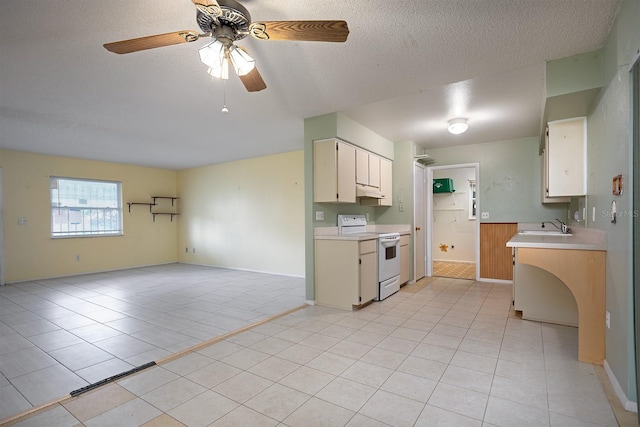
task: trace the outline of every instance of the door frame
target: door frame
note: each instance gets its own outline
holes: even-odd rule
[[[426,210],[426,240],[427,276],[432,277],[433,273],[432,233],[433,225],[433,172],[436,170],[440,171],[443,170],[469,168],[474,168],[476,187],[476,217],[474,237],[475,255],[475,265],[476,269],[475,278],[476,281],[480,279],[480,241],[479,237],[480,233],[480,217],[478,216],[480,211],[480,190],[479,161],[472,163],[468,163],[439,166],[430,166],[426,168],[426,181],[425,192]]]
[[[4,229],[3,222],[3,194],[2,190],[3,186],[2,179],[2,167],[0,167],[0,286],[5,285],[5,271],[4,248],[4,237],[3,233]]]
[[[417,162],[413,162],[413,185],[414,189],[413,222],[413,227],[411,233],[414,237],[413,258],[414,262],[413,269],[413,281],[415,282],[424,277],[429,277],[430,275],[427,269],[426,236],[421,243],[416,237],[417,233],[417,227],[421,227],[421,229],[426,231],[427,227],[426,206],[425,193],[424,189],[426,185],[426,170],[425,166]],[[418,258],[419,253],[418,251],[419,245],[422,245],[424,255],[421,260],[422,268],[425,272],[424,276],[418,277],[418,264],[420,261]],[[423,192],[418,192],[418,176],[419,175],[422,182]],[[418,206],[422,206],[422,214],[420,219],[418,213]],[[417,169],[422,171],[418,174]]]

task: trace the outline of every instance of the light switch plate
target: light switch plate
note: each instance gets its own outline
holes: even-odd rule
[[[316,211],[315,214],[315,219],[316,221],[320,221],[324,220],[324,211]]]

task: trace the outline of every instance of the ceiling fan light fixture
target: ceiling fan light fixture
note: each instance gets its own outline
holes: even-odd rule
[[[199,53],[201,61],[206,65],[213,69],[220,67],[225,55],[224,44],[217,40],[210,43],[199,49]]]
[[[215,67],[210,67],[207,72],[213,77],[225,80],[229,79],[229,60],[226,58],[222,58],[220,64]]]
[[[458,135],[456,134],[461,134],[467,131],[468,127],[467,119],[465,118],[457,118],[449,120],[448,125],[448,130],[451,134]]]
[[[230,58],[236,72],[239,76],[243,76],[247,74],[252,71],[255,67],[255,61],[244,49],[233,46],[230,49]]]

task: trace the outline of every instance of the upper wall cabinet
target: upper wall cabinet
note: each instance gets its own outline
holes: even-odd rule
[[[314,142],[314,201],[318,203],[322,202],[343,203],[356,203],[356,148],[338,139],[332,138],[331,139],[319,140]]]
[[[586,195],[586,148],[587,134],[585,117],[575,118],[548,122],[545,152],[547,185],[545,195],[549,198],[559,197],[580,196]]]
[[[392,206],[393,196],[392,189],[393,185],[392,176],[392,168],[393,162],[385,158],[379,158],[380,166],[380,186],[379,188],[380,192],[384,197],[379,199],[365,198],[360,199],[360,204],[368,206]]]
[[[356,183],[367,186],[378,188],[380,187],[380,157],[365,150],[360,149],[356,149]]]

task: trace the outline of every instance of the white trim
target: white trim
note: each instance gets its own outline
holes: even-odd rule
[[[448,259],[435,259],[435,258],[431,261],[436,262],[449,262],[453,263],[470,264],[475,264],[475,261],[464,260]]]
[[[630,62],[630,64],[628,68],[628,72],[631,72],[634,66],[640,59],[640,49],[638,49],[638,50],[634,56],[632,58]]]
[[[28,279],[23,279],[7,282],[7,284],[15,284],[28,282],[40,280],[55,279],[60,278],[81,276],[86,275],[100,273],[104,273],[129,270],[133,269],[150,267],[166,265],[173,264],[180,264],[176,261],[171,261],[167,262],[153,264],[147,264],[143,265],[109,269],[99,270],[94,270],[82,272],[59,275],[52,276],[36,277]]]
[[[314,306],[316,304],[315,300],[305,300],[305,302],[307,305]]]
[[[192,265],[199,266],[217,268],[239,271],[243,271],[257,273],[288,277],[299,278],[303,279],[307,276],[303,275],[289,274],[260,270],[243,268],[235,267],[230,267],[218,265],[211,264],[195,263],[189,262],[177,261],[174,263],[181,264]],[[135,266],[130,268],[136,268]]]
[[[305,276],[279,273],[256,270],[236,268],[227,267],[205,264],[191,263],[176,261],[170,261],[161,263],[141,265],[110,269],[88,271],[62,275],[50,276],[36,278],[24,279],[8,282],[6,284],[13,284],[29,282],[39,280],[54,279],[59,278],[80,276],[99,273],[104,273],[129,270],[150,267],[174,264],[180,264],[206,267],[249,272],[296,278],[305,278]]]
[[[433,170],[457,169],[468,168],[474,168],[475,174],[475,178],[477,189],[481,188],[480,183],[480,162],[474,162],[472,163],[467,163],[437,166],[428,166],[426,169],[426,181],[425,185],[426,195],[426,210],[425,214],[426,218],[426,253],[427,263],[426,274],[431,278],[433,271],[432,247],[433,209]],[[476,219],[475,228],[475,257],[476,269],[475,280],[481,281],[480,276],[480,220]],[[480,209],[480,192],[476,191],[476,199],[477,213]]]
[[[2,168],[0,165],[0,286],[5,285],[5,272],[4,249],[4,243],[3,209],[2,178]]]
[[[496,279],[486,278],[478,278],[480,279],[476,279],[476,281],[481,282],[493,283],[502,284],[513,284],[513,281],[511,280]]]
[[[638,406],[637,402],[630,401],[627,397],[610,367],[606,359],[605,358],[604,365],[604,369],[611,384],[613,389],[620,401],[625,410],[638,413]]]

